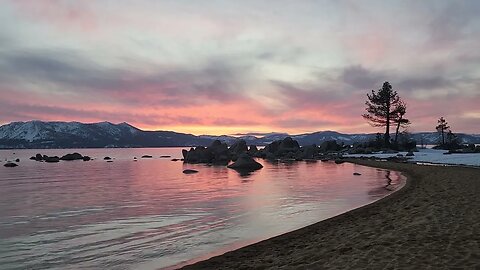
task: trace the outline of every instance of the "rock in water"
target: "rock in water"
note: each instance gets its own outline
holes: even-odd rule
[[[405,156],[409,157],[414,156],[414,153],[411,151],[409,151]]]
[[[154,156],[148,155],[144,155],[140,158],[151,158]]]
[[[361,174],[361,173],[354,172],[353,175],[358,176],[362,175]]]
[[[17,167],[18,165],[14,163],[10,162],[7,163],[3,165],[6,167]]]
[[[60,160],[70,161],[77,160],[82,160],[83,158],[84,157],[80,154],[78,153],[74,153],[72,154],[67,154],[61,157]]]
[[[112,158],[108,156],[104,157],[104,160],[111,160]]]
[[[85,161],[89,161],[92,159],[88,156],[83,156],[82,160]]]
[[[247,154],[243,153],[238,157],[237,161],[227,166],[229,168],[235,169],[238,170],[257,170],[263,168],[263,166]]]
[[[57,156],[48,157],[50,156],[45,156],[42,158],[46,161],[44,162],[51,163],[56,163],[60,161],[60,158]]]
[[[191,174],[198,173],[198,171],[196,170],[190,169],[186,169],[182,171],[184,172],[182,173],[187,174]]]

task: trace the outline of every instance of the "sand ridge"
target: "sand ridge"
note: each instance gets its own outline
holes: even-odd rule
[[[480,269],[480,169],[476,168],[425,166],[410,164],[355,159],[350,161],[358,164],[403,172],[408,178],[406,185],[400,190],[391,195],[376,202],[289,233],[269,239],[187,266],[181,269]]]

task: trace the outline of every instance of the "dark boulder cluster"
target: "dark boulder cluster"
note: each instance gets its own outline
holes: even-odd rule
[[[30,157],[31,160],[40,161],[38,162],[56,163],[60,161],[60,160],[67,161],[79,160],[88,161],[92,159],[88,156],[84,156],[78,153],[67,154],[61,157],[55,156],[49,156],[38,153],[34,156]]]
[[[195,148],[191,148],[188,152],[187,150],[182,150],[182,154],[184,158],[184,163],[204,163],[221,164],[226,165],[231,159],[231,154],[227,144],[222,142],[216,139],[210,146],[206,147],[200,146]]]
[[[229,166],[230,168],[239,169],[254,170],[259,169],[263,166],[254,160],[252,157],[256,155],[258,151],[257,147],[253,146],[249,148],[244,140],[237,140],[232,146],[228,147],[228,145],[216,139],[210,146],[206,147],[201,146],[188,150],[182,150],[185,163],[204,163],[220,165],[226,165],[231,161],[239,161]]]
[[[268,159],[273,160],[279,159],[302,160],[311,160],[324,159],[333,156],[340,150],[344,147],[335,141],[327,141],[323,142],[320,146],[314,145],[316,144],[301,147],[298,142],[294,140],[290,137],[286,137],[285,139],[272,142],[263,149],[258,151],[257,156]]]

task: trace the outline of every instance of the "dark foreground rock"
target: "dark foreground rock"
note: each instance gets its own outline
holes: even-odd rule
[[[227,166],[229,168],[237,170],[245,170],[250,171],[257,170],[263,168],[263,165],[262,165],[256,161],[246,153],[242,153],[235,162]]]

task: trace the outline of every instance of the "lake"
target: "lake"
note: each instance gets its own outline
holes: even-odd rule
[[[171,268],[215,255],[305,226],[372,202],[386,196],[403,184],[405,178],[399,173],[347,163],[337,164],[330,162],[269,162],[259,159],[264,168],[245,176],[223,166],[193,165],[169,160],[181,157],[181,148],[150,148],[146,149],[102,149],[0,150],[0,269],[154,269]],[[61,156],[75,151],[96,158],[91,161],[62,161],[58,163],[44,163],[27,159],[36,153]],[[19,167],[5,168],[3,163],[20,158]],[[199,170],[198,174],[186,175],[181,172],[186,168]],[[114,158],[112,162],[103,161],[105,155]],[[141,159],[141,155],[153,155],[152,159]],[[168,154],[171,158],[160,158]],[[353,176],[356,171],[361,176]]]

